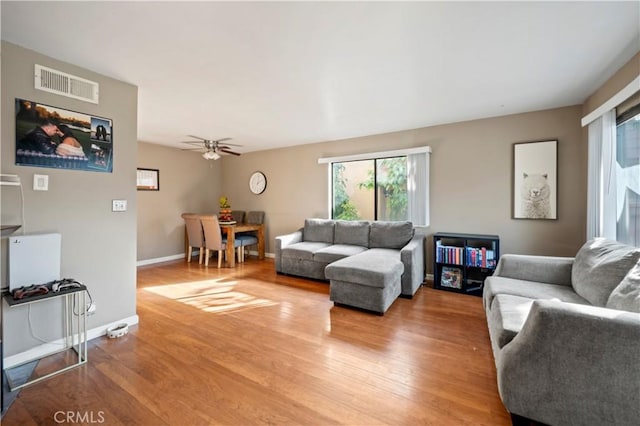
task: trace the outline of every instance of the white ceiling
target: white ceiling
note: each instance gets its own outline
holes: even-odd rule
[[[580,104],[640,49],[640,2],[273,2],[1,2],[1,39],[135,85],[139,88],[138,140],[175,146],[189,134],[215,139],[231,136],[242,152],[368,135],[501,115]]]

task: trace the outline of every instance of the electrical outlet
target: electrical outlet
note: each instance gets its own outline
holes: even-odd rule
[[[87,309],[86,311],[88,315],[92,315],[95,314],[96,310],[96,306],[95,303],[90,303],[89,305],[88,303]]]
[[[127,210],[127,200],[112,200],[112,211],[115,212],[123,212]]]

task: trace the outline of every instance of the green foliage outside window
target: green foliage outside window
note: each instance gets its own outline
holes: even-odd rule
[[[375,180],[376,177],[372,169],[368,173],[367,180],[359,184],[359,187],[372,190],[377,186],[379,193],[379,197],[384,197],[379,204],[378,219],[382,217],[386,220],[406,220],[408,217],[407,211],[408,207],[407,182],[407,162],[406,157],[397,157],[393,158],[388,158],[376,161],[378,165],[377,184]]]
[[[345,166],[340,163],[333,163],[333,209],[332,216],[334,219],[347,220],[357,220],[361,218],[355,206],[351,201],[346,191],[346,179],[344,175]]]

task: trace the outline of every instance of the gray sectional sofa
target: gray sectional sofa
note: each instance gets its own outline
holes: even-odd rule
[[[413,296],[424,280],[424,235],[416,233],[411,222],[361,221],[347,221],[323,219],[306,219],[303,228],[290,234],[276,237],[275,266],[278,273],[288,274],[322,280],[330,280],[330,299],[336,303],[352,306],[380,313],[384,313],[400,294],[409,297]]]
[[[640,410],[640,249],[601,239],[587,241],[574,258],[510,255],[502,255],[494,275],[486,279],[483,299],[496,366],[499,392],[505,406],[517,423],[525,418],[551,425],[624,425],[639,424]]]

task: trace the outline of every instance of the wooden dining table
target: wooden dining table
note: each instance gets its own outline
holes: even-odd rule
[[[235,267],[235,234],[242,232],[255,232],[258,242],[258,259],[265,259],[264,224],[251,224],[247,223],[225,224],[220,223],[220,227],[223,233],[226,233],[227,238],[226,253],[226,257],[229,267]]]
[[[258,242],[258,258],[262,260],[265,256],[264,224],[258,224],[242,223],[230,224],[220,223],[221,232],[227,235],[226,257],[229,267],[235,267],[235,237],[237,233],[244,232],[255,232]],[[188,260],[188,237],[185,225],[185,259]]]

